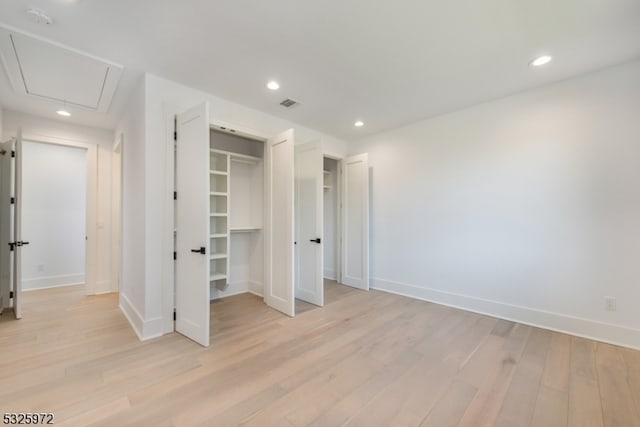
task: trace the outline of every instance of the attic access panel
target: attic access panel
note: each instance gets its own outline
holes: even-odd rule
[[[122,72],[122,67],[62,45],[4,27],[0,27],[0,55],[14,90],[32,96],[77,106],[100,112],[107,112]]]

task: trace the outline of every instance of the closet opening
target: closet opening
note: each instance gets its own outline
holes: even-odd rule
[[[341,224],[340,201],[341,200],[340,159],[324,156],[323,159],[323,207],[324,261],[323,270],[325,305],[341,299],[355,290],[340,283],[341,271],[341,263],[340,242]]]
[[[210,132],[210,233],[209,240],[211,300],[248,292],[262,297],[263,293],[264,258],[263,221],[264,200],[264,141],[212,128]]]

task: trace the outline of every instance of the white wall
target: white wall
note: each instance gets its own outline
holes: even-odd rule
[[[146,290],[145,261],[146,257],[145,234],[146,220],[145,201],[147,194],[145,175],[146,164],[145,157],[145,78],[141,78],[127,104],[128,106],[116,130],[116,138],[122,138],[121,156],[122,178],[122,219],[121,223],[122,231],[122,274],[120,286],[120,306],[134,328],[139,337],[153,335],[153,332],[145,331],[145,294]]]
[[[23,291],[72,284],[84,284],[85,278],[86,190],[86,174],[87,168],[86,149],[25,141],[23,145],[22,231],[23,239],[31,243],[22,249],[22,265]]]
[[[125,115],[116,132],[124,133],[123,168],[123,224],[124,230],[122,295],[129,301],[129,308],[122,306],[140,337],[144,339],[173,331],[173,289],[173,201],[172,197],[173,181],[173,118],[176,114],[205,101],[210,102],[212,122],[227,125],[261,136],[273,136],[290,128],[295,128],[297,143],[321,140],[326,152],[336,155],[343,155],[347,152],[344,142],[288,121],[218,98],[214,96],[146,73],[144,80],[144,88],[139,89],[130,102],[130,111]],[[139,314],[139,320],[133,320],[133,313]]]
[[[111,215],[110,211],[111,201],[111,149],[114,139],[113,132],[108,130],[76,125],[70,122],[49,119],[4,109],[3,118],[3,141],[14,135],[19,127],[22,129],[24,139],[35,141],[43,141],[84,146],[95,151],[97,159],[97,169],[94,176],[88,177],[88,185],[94,186],[96,198],[89,201],[96,218],[96,224],[88,230],[88,234],[93,235],[93,242],[89,241],[88,244],[94,244],[95,250],[95,293],[111,292]]]
[[[633,62],[368,137],[352,147],[351,153],[369,152],[371,169],[371,274],[374,287],[607,341],[640,348],[640,264],[637,259],[640,249],[640,62]],[[617,297],[617,312],[605,311],[604,296]]]

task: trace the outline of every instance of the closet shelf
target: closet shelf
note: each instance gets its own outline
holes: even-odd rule
[[[212,148],[209,150],[213,153],[224,155],[228,155],[231,161],[246,161],[255,164],[262,160],[262,158],[255,156],[238,153],[222,150]]]
[[[331,186],[327,185],[324,185],[323,188],[324,190],[328,190],[331,189]]]
[[[223,238],[227,237],[227,234],[225,233],[218,233],[216,234],[210,234],[209,238]]]
[[[210,195],[213,196],[222,196],[226,197],[228,194],[225,192],[210,192]]]
[[[215,254],[211,254],[210,257],[211,260],[220,259],[225,259],[227,258],[227,254],[223,253],[213,253]]]
[[[219,170],[210,170],[210,174],[212,175],[227,176],[228,174],[228,172]]]
[[[243,226],[241,227],[231,227],[230,230],[231,233],[244,232],[251,232],[263,230],[261,226]]]
[[[326,176],[327,175],[331,174],[331,172],[326,170],[323,170],[323,172]]]
[[[213,217],[226,217],[229,215],[226,213],[211,213],[210,216]]]
[[[214,281],[226,279],[228,277],[224,274],[212,274],[210,277],[210,281]]]

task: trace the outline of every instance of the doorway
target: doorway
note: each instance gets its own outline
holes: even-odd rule
[[[81,292],[85,294],[95,294],[96,241],[97,146],[54,137],[29,137],[24,141],[19,128],[16,137],[2,145],[0,192],[3,196],[0,205],[0,298],[4,309],[11,308],[17,318],[22,318],[22,299],[23,285],[26,290],[33,290],[77,284],[82,286]]]
[[[24,140],[23,144],[22,181],[22,236],[31,243],[23,247],[22,258],[22,287],[24,291],[74,285],[84,286],[86,282],[86,260],[87,164],[87,149]]]

